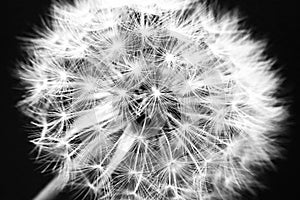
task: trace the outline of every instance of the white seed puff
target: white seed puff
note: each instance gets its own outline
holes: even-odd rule
[[[26,50],[29,54],[26,64],[22,64],[19,69],[19,75],[27,93],[19,104],[25,113],[32,117],[33,123],[39,131],[33,134],[32,142],[38,146],[38,158],[44,163],[46,170],[53,170],[61,180],[62,187],[69,184],[87,190],[91,198],[110,200],[128,199],[137,200],[201,200],[226,199],[231,200],[237,198],[242,190],[251,188],[255,181],[256,168],[267,166],[279,153],[274,142],[280,128],[280,123],[285,117],[285,110],[275,95],[281,80],[271,68],[274,61],[266,58],[264,54],[265,46],[264,41],[255,41],[250,35],[250,31],[242,30],[239,26],[239,17],[234,13],[214,15],[211,7],[193,0],[132,0],[76,0],[73,5],[57,3],[52,6],[50,25],[37,31],[39,36],[29,40]]]

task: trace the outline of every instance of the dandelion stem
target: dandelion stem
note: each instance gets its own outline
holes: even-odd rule
[[[116,151],[113,156],[110,163],[107,167],[106,171],[103,174],[107,177],[109,177],[114,170],[115,170],[125,157],[128,152],[131,148],[134,143],[135,139],[135,137],[132,131],[132,126],[130,125],[128,125],[124,131],[121,137],[120,137]],[[104,179],[102,182],[102,185],[98,185],[102,187],[106,180],[108,179]],[[103,179],[103,176],[100,176],[99,179]]]
[[[65,182],[65,177],[60,174],[61,175],[56,176],[53,180],[46,185],[33,200],[52,200],[61,192],[65,185],[66,181]]]
[[[135,140],[135,139],[134,135],[130,132],[132,132],[132,127],[129,125],[125,130],[119,141],[119,143],[116,151],[110,164],[105,172],[106,177],[111,175],[111,174],[123,159],[132,146]],[[65,176],[61,175],[58,175],[32,200],[53,200],[65,186],[66,180]],[[102,178],[104,177],[100,177],[98,178]],[[108,180],[104,180],[104,182],[106,181]]]

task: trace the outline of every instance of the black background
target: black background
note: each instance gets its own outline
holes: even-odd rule
[[[1,22],[0,26],[1,40],[0,46],[1,52],[1,63],[0,67],[1,83],[0,98],[2,107],[0,111],[1,122],[0,131],[0,160],[1,164],[0,177],[1,190],[0,195],[0,200],[28,200],[33,198],[46,184],[51,179],[51,175],[40,174],[39,165],[34,164],[34,157],[29,155],[33,147],[28,141],[26,130],[26,124],[30,121],[24,117],[15,107],[16,102],[21,98],[22,91],[18,89],[17,80],[12,77],[12,71],[15,67],[16,60],[22,58],[20,47],[21,42],[16,37],[32,31],[32,26],[41,24],[41,17],[46,14],[51,1],[47,0],[12,0],[1,2]],[[285,159],[280,161],[276,161],[277,170],[269,173],[260,178],[269,187],[258,192],[257,197],[245,197],[245,199],[269,200],[298,199],[300,188],[298,176],[300,168],[296,158],[300,158],[297,153],[300,146],[299,140],[297,119],[296,114],[299,107],[296,103],[299,99],[299,92],[297,86],[299,83],[299,63],[300,55],[299,49],[300,45],[299,38],[299,8],[296,3],[290,0],[220,0],[220,5],[226,5],[230,8],[238,6],[243,15],[247,17],[247,26],[254,28],[254,35],[258,38],[268,38],[269,42],[269,55],[278,59],[276,66],[280,66],[286,79],[283,89],[283,95],[288,96],[292,101],[290,109],[291,116],[289,130],[285,131],[286,135],[291,142],[285,145],[286,151]],[[70,199],[66,193],[57,199]]]

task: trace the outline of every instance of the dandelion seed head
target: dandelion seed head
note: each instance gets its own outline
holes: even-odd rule
[[[271,67],[274,61],[264,56],[264,42],[252,39],[249,31],[243,31],[239,26],[239,17],[234,13],[215,16],[211,7],[193,0],[151,0],[147,1],[107,0],[76,0],[74,5],[55,3],[52,8],[52,18],[49,27],[38,31],[40,37],[30,39],[28,63],[21,65],[19,75],[26,88],[24,98],[19,104],[33,120],[33,124],[40,130],[40,134],[35,134],[32,142],[39,148],[39,155],[46,164],[46,168],[64,177],[64,184],[75,185],[92,194],[90,198],[101,199],[193,200],[232,199],[239,196],[241,189],[245,190],[255,184],[255,167],[264,167],[271,163],[273,157],[279,153],[274,145],[273,140],[280,128],[280,123],[284,120],[286,111],[275,95],[281,81]]]

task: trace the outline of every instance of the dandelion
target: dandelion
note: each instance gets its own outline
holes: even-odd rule
[[[19,104],[25,113],[29,115],[40,132],[33,135],[32,141],[38,148],[38,157],[48,170],[56,174],[56,178],[34,199],[51,199],[68,185],[72,186],[87,193],[86,197],[102,200],[132,199],[137,200],[197,200],[234,199],[241,195],[241,191],[251,188],[255,185],[256,168],[266,167],[279,153],[275,145],[274,139],[285,116],[285,109],[275,94],[282,81],[272,69],[273,60],[267,59],[264,54],[265,42],[252,40],[248,31],[242,30],[239,25],[239,17],[234,13],[216,15],[209,5],[192,0],[150,0],[146,1],[108,0],[78,0],[72,5],[55,3],[52,8],[51,25],[43,30],[38,31],[40,37],[32,38],[26,50],[29,54],[28,61],[19,68],[19,75],[26,88],[26,94]]]

